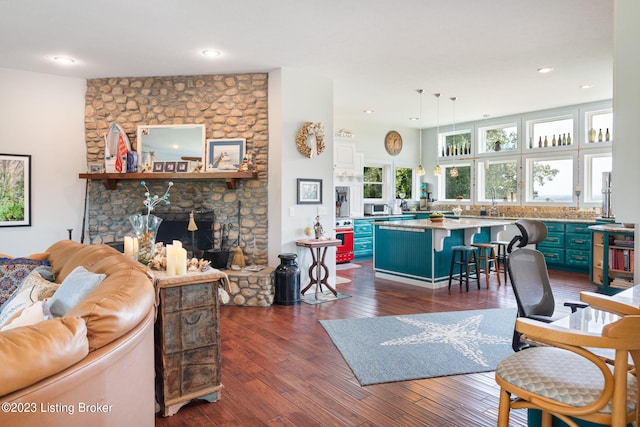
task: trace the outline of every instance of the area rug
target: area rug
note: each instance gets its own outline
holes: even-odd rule
[[[452,375],[492,371],[502,359],[513,353],[511,342],[516,316],[516,309],[488,309],[451,312],[338,320],[320,320],[323,326],[355,375],[361,385],[410,380]]]
[[[338,292],[336,297],[330,290],[326,290],[318,293],[317,300],[315,296],[315,292],[310,292],[307,294],[301,296],[301,301],[307,304],[314,305],[338,300],[348,298],[350,298],[350,295],[342,294]]]
[[[351,279],[345,278],[338,276],[336,276],[336,280],[335,281],[336,285],[350,283],[351,281]]]
[[[357,268],[361,268],[361,265],[354,263],[344,263],[342,264],[336,264],[336,271],[339,271],[352,269]]]

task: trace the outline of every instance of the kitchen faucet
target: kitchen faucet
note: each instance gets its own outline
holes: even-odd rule
[[[496,204],[497,206],[496,197],[496,191],[495,187],[492,188],[491,207],[489,213],[490,216],[495,216],[499,215],[499,213]]]

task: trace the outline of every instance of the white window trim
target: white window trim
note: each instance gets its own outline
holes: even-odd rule
[[[592,172],[592,160],[595,158],[612,157],[611,149],[603,149],[602,148],[595,150],[590,150],[586,153],[582,154],[582,170],[580,183],[582,187],[582,193],[580,197],[582,206],[585,207],[602,207],[602,200],[592,200],[589,196],[594,188],[596,189],[601,187],[602,183],[601,181],[593,182],[590,179]]]
[[[490,203],[491,199],[486,199],[481,196],[485,193],[485,164],[490,164],[511,163],[515,162],[517,171],[516,178],[517,183],[516,187],[517,189],[514,202],[509,201],[505,202],[502,198],[497,201],[501,205],[519,206],[522,199],[521,193],[522,171],[523,170],[520,155],[511,155],[513,156],[487,157],[483,159],[478,159],[476,166],[476,170],[477,180],[475,198],[477,203]]]
[[[546,161],[573,160],[572,188],[577,183],[578,163],[578,155],[577,150],[570,152],[564,151],[557,155],[550,155],[548,152],[542,155],[532,155],[528,156],[524,159],[523,170],[522,201],[522,206],[539,206],[543,205],[550,206],[577,206],[577,199],[574,192],[572,192],[572,197],[570,202],[562,201],[549,201],[545,200],[535,201],[532,200],[533,186],[533,170],[532,163],[538,161]]]
[[[478,127],[477,143],[476,152],[479,154],[483,154],[491,156],[503,155],[507,155],[520,152],[522,143],[521,138],[521,131],[519,123],[516,121],[513,122],[498,124],[487,125]],[[491,130],[509,128],[516,127],[517,141],[516,149],[505,151],[486,151],[486,132]]]
[[[469,160],[462,161],[458,161],[445,164],[441,163],[441,166],[443,171],[443,175],[449,174],[449,169],[453,167],[469,167],[472,169],[470,170],[471,184],[470,195],[471,199],[463,199],[462,202],[466,202],[466,204],[472,203],[474,199],[474,195],[473,191],[475,176],[475,169],[474,162]],[[438,196],[437,200],[443,202],[451,203],[455,202],[458,203],[457,199],[445,199],[446,191],[446,182],[445,175],[438,180]]]
[[[367,167],[373,167],[382,168],[382,198],[378,199],[370,198],[365,198],[364,202],[385,202],[391,200],[391,192],[390,188],[395,190],[395,181],[393,176],[392,178],[392,167],[391,163],[387,162],[377,162],[374,161],[370,162],[366,162],[363,166],[363,170]],[[363,181],[363,187],[366,182]]]
[[[392,182],[393,198],[398,199],[397,195],[395,193],[395,173],[397,168],[406,168],[412,170],[412,198],[406,200],[419,200],[420,191],[420,187],[419,182],[420,178],[416,174],[416,170],[417,166],[415,164],[403,162],[398,162],[393,164]]]

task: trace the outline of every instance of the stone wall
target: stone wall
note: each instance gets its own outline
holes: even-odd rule
[[[220,223],[233,223],[234,227],[230,238],[235,239],[240,231],[240,246],[251,260],[258,264],[267,264],[267,167],[268,145],[268,75],[264,73],[247,74],[94,79],[87,82],[85,114],[85,129],[88,163],[104,161],[104,136],[112,122],[122,125],[135,150],[138,125],[205,124],[207,139],[230,138],[246,138],[246,150],[251,150],[258,174],[258,180],[238,180],[236,190],[228,190],[224,180],[175,180],[170,193],[171,204],[167,206],[158,205],[157,212],[160,216],[164,214],[214,209],[216,224],[214,234],[218,231]],[[137,180],[121,180],[114,191],[107,191],[100,181],[90,181],[87,189],[86,230],[85,242],[106,243],[122,240],[131,230],[127,217],[142,211],[145,190]],[[159,180],[146,181],[152,194],[163,195],[169,182]],[[237,227],[238,201],[241,205],[240,213],[241,225]]]

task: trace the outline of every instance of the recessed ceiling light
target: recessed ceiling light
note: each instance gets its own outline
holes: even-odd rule
[[[222,52],[221,52],[217,50],[210,49],[206,49],[202,51],[202,55],[203,55],[207,57],[216,57],[221,56]]]
[[[547,73],[553,72],[554,68],[549,66],[544,66],[546,67],[541,67],[537,69],[538,72],[542,74]]]
[[[594,85],[589,83],[590,84],[583,84],[579,85],[579,88],[582,89],[589,89],[594,87]]]
[[[74,59],[70,57],[60,56],[56,56],[52,59],[56,62],[62,64],[72,64],[76,62],[75,59]]]
[[[409,120],[412,121],[417,121],[420,119],[417,117],[410,117]]]
[[[363,112],[367,114],[371,114],[374,113],[374,110],[370,109],[365,109]]]

